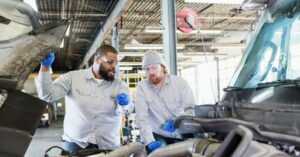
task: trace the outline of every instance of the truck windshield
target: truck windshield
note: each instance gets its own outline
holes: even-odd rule
[[[265,22],[255,40],[249,50],[247,50],[239,67],[235,74],[236,78],[231,81],[230,86],[244,88],[256,88],[258,84],[262,84],[267,83],[288,80],[296,80],[300,79],[300,14],[298,13],[293,16],[283,16],[279,17],[271,22]]]

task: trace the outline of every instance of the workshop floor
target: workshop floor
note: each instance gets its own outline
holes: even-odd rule
[[[61,136],[63,131],[62,126],[62,118],[60,118],[56,121],[52,121],[51,125],[48,127],[40,127],[37,129],[32,141],[31,142],[29,147],[26,152],[25,157],[43,157],[45,153],[46,150],[52,146],[56,145],[57,146],[63,147],[63,143],[61,141]],[[58,157],[61,151],[58,149],[54,148],[47,154],[51,157]]]

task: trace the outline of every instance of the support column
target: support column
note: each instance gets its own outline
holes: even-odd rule
[[[94,54],[96,50],[102,43],[109,31],[111,31],[111,29],[116,23],[119,18],[124,10],[125,10],[130,6],[131,2],[130,0],[119,0],[115,6],[113,10],[109,15],[106,20],[101,29],[96,37],[87,53],[86,53],[82,62],[79,66],[78,68],[81,69],[84,65],[85,63],[89,61],[89,60]]]
[[[217,102],[221,101],[220,100],[220,94],[221,96],[220,89],[220,67],[219,58],[217,57],[213,58],[215,59],[216,65],[217,81],[216,79],[217,87]]]
[[[112,45],[117,51],[118,53],[119,51],[119,31],[117,25],[115,25],[112,29],[112,42],[111,40]],[[119,64],[117,65],[115,71],[116,69],[115,77],[118,78],[119,78]],[[120,59],[118,54],[118,60]]]
[[[176,35],[176,27],[175,8],[175,1],[173,0],[161,0],[161,13],[162,17],[163,33],[163,47],[164,58],[166,63],[170,70],[170,73],[174,75],[177,75],[177,59],[176,40],[177,42]]]

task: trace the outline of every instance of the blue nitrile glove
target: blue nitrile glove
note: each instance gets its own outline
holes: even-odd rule
[[[128,105],[129,101],[129,98],[127,94],[125,93],[120,93],[115,96],[115,100],[119,105],[124,106]]]
[[[52,51],[50,51],[41,62],[42,65],[46,67],[51,67],[52,64],[54,60],[55,56],[54,57],[54,52]]]
[[[162,126],[162,130],[173,133],[175,132],[174,125],[174,120],[170,119]]]
[[[151,152],[158,148],[162,146],[162,143],[159,141],[154,141],[150,142],[147,146],[148,148]]]

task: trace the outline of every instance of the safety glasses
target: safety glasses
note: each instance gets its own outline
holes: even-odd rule
[[[118,61],[117,60],[113,60],[105,58],[106,57],[101,57],[101,60],[110,65],[118,65]]]

